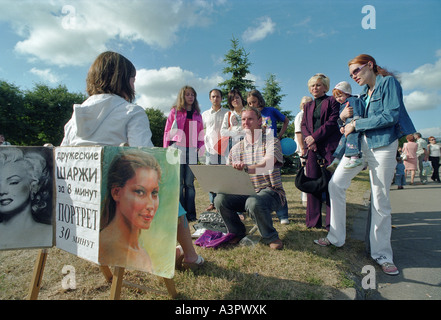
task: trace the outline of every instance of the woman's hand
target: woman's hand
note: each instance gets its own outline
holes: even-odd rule
[[[312,136],[308,136],[305,138],[305,142],[308,148],[313,144],[315,144],[315,140]]]

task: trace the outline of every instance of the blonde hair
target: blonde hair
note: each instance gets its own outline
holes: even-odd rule
[[[307,102],[313,101],[313,99],[312,98],[308,96],[303,96],[305,97],[302,97],[300,104],[300,109],[303,110],[304,106]]]
[[[330,79],[325,75],[321,73],[317,73],[308,80],[308,88],[315,84],[319,79],[325,87],[326,88],[326,92],[329,90],[330,86]]]

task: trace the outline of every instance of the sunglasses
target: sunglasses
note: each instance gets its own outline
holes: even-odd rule
[[[355,78],[353,77],[356,76],[368,63],[365,64],[355,69],[350,76],[351,78]]]

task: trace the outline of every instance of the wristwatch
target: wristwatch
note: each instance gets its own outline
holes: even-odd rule
[[[245,164],[243,168],[243,169],[247,174],[248,172],[248,165]]]

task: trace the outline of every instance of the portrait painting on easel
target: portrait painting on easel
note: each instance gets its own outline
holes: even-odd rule
[[[136,270],[149,272],[164,278],[172,278],[174,273],[177,231],[179,192],[179,157],[162,148],[149,148],[98,146],[96,147],[56,147],[55,152],[55,174],[56,204],[55,216],[56,230],[55,235],[56,247],[76,255],[81,258],[105,266],[116,266]]]
[[[29,147],[1,146],[0,151],[0,250],[9,249],[44,248],[53,246],[53,202],[53,148],[47,147]]]
[[[167,157],[167,150],[160,148],[149,148],[105,147],[103,159],[103,173],[100,238],[99,243],[99,261],[101,265],[117,266],[149,272],[162,277],[169,278],[173,277],[174,271],[178,208],[179,164]]]

